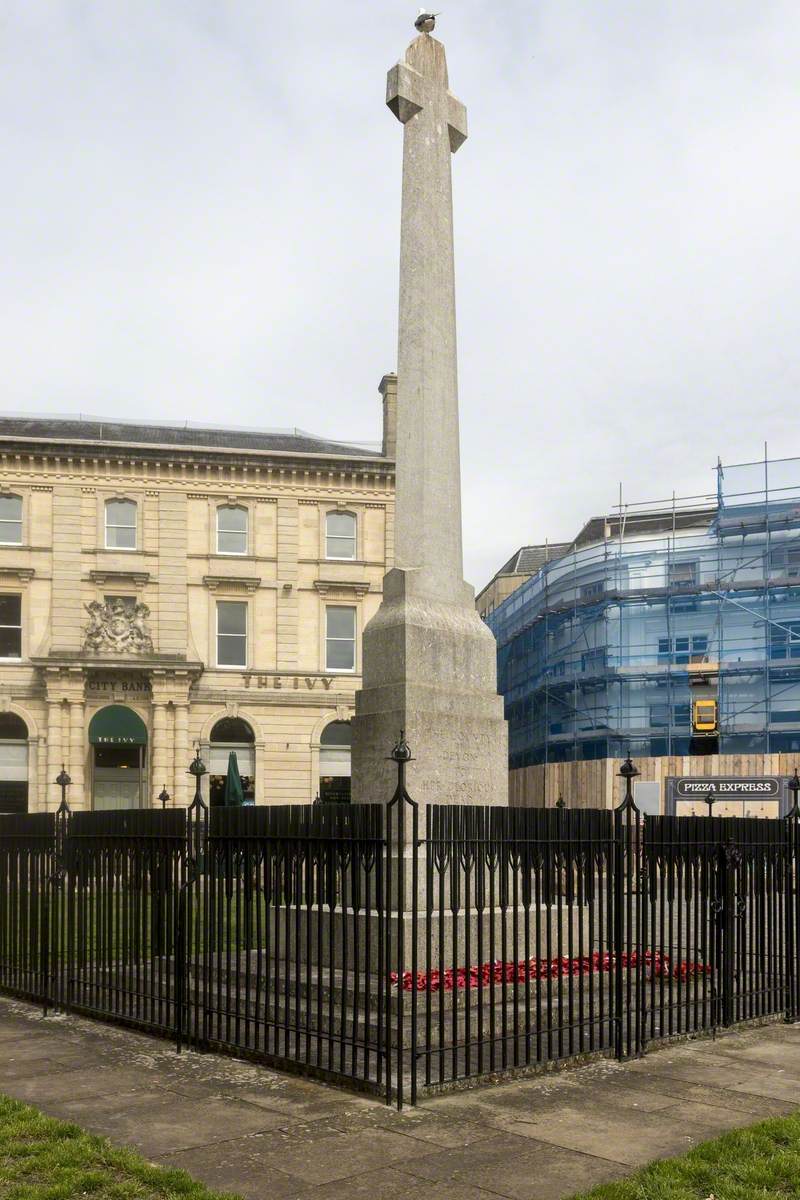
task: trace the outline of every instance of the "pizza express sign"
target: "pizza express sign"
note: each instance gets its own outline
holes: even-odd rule
[[[675,796],[680,800],[697,799],[705,799],[710,792],[715,799],[743,800],[748,799],[779,799],[781,792],[781,781],[778,777],[679,777],[675,783]]]

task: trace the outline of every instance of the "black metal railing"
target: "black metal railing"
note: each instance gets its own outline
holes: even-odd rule
[[[0,991],[172,1037],[178,1045],[221,1049],[377,1092],[399,1105],[460,1081],[531,1070],[582,1056],[642,1054],[649,1044],[741,1022],[800,1014],[798,869],[800,814],[796,804],[784,820],[710,817],[641,817],[632,796],[633,764],[624,765],[625,797],[616,812],[560,808],[545,810],[429,805],[422,813],[405,788],[408,747],[402,739],[394,751],[399,783],[389,804],[207,809],[198,793],[189,810],[55,813],[0,817]]]

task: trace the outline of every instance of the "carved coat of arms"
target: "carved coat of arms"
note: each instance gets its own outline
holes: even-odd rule
[[[85,631],[83,650],[90,652],[110,651],[116,653],[149,654],[153,652],[153,644],[147,625],[147,620],[150,614],[149,607],[143,603],[128,605],[120,598],[104,602],[94,601],[85,606],[90,619]]]

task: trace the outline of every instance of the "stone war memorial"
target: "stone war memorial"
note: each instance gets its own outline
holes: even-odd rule
[[[395,782],[387,751],[402,730],[415,755],[408,783],[417,803],[508,804],[507,734],[502,701],[496,690],[496,641],[475,611],[474,594],[463,578],[451,157],[467,139],[466,109],[450,90],[444,46],[424,31],[387,75],[387,105],[403,126],[403,161],[397,391],[395,566],[385,575],[383,601],[363,633],[363,685],[357,696],[353,727],[352,798],[367,802],[391,796]]]
[[[127,1025],[195,1049],[216,1050],[371,1093],[399,1107],[445,1089],[596,1057],[637,1058],[647,1047],[740,1024],[800,1015],[799,939],[800,775],[787,782],[788,808],[782,819],[641,815],[632,788],[638,770],[629,758],[620,769],[618,807],[509,807],[506,725],[496,685],[495,644],[463,580],[451,160],[466,138],[466,109],[450,90],[444,47],[432,35],[436,17],[422,13],[417,36],[388,76],[387,105],[404,128],[396,413],[386,426],[397,451],[395,560],[363,631],[363,686],[356,692],[352,745],[353,802],[294,803],[286,781],[274,803],[247,805],[232,745],[223,803],[210,805],[202,740],[189,767],[195,797],[159,808],[89,810],[70,803],[69,760],[56,775],[55,747],[80,743],[77,716],[42,758],[60,802],[47,811],[0,814],[0,991],[42,1006]],[[84,653],[106,654],[109,673],[120,655],[155,653],[160,641],[152,605],[111,597],[88,607]],[[352,579],[353,563],[315,582],[323,592],[370,591],[370,581]],[[107,698],[133,702],[143,682],[112,677]],[[212,587],[258,588],[259,578],[213,575]],[[337,724],[346,725],[349,709],[309,687]],[[305,529],[325,529],[323,510],[309,513]],[[229,718],[252,699],[249,680]],[[246,540],[247,522],[221,530]],[[143,731],[135,751],[141,772],[146,750]],[[354,643],[348,636],[345,662],[356,666]],[[384,400],[393,399],[394,377],[385,377]],[[337,523],[332,538],[356,546]],[[321,505],[322,486],[304,502]]]

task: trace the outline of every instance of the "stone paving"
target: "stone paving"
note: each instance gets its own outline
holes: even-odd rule
[[[169,1043],[71,1016],[42,1016],[39,1009],[0,998],[0,1091],[131,1147],[152,1161],[181,1167],[210,1186],[234,1192],[249,1200],[382,1200],[387,1198],[457,1200],[553,1200],[624,1175],[654,1158],[678,1154],[729,1129],[794,1110],[800,1103],[800,1026],[772,1025],[664,1048],[628,1065],[605,1061],[528,1080],[491,1084],[429,1100],[400,1114],[377,1101],[233,1059],[190,1052],[177,1056]]]

